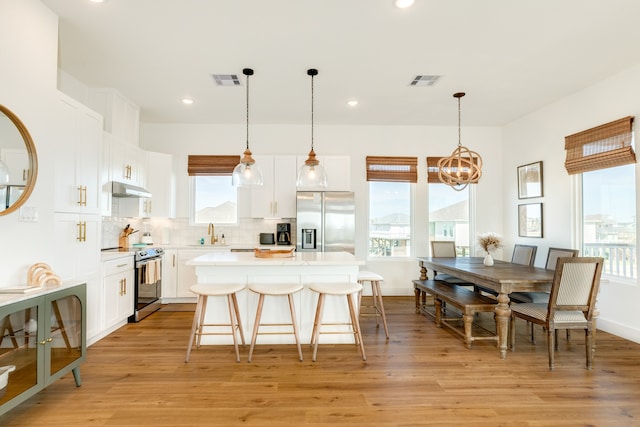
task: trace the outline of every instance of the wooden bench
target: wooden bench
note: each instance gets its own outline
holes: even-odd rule
[[[463,287],[436,280],[414,280],[416,311],[432,315],[424,307],[426,294],[432,295],[434,299],[435,311],[435,322],[437,327],[444,325],[450,328],[463,337],[467,347],[471,348],[472,342],[476,340],[492,340],[497,342],[497,336],[472,336],[472,325],[475,314],[481,312],[493,312],[497,303],[494,299],[474,292]],[[459,317],[454,318],[444,317],[442,308],[443,302],[456,308],[462,313],[462,318],[464,326],[464,332],[462,332],[451,323],[453,321],[459,322]]]

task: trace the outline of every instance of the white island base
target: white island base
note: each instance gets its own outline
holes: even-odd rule
[[[187,265],[195,266],[198,283],[214,286],[218,284],[238,283],[244,285],[245,289],[237,294],[241,318],[246,344],[250,344],[257,309],[258,295],[248,290],[250,284],[303,284],[303,290],[293,295],[300,335],[301,344],[310,344],[318,294],[307,289],[309,283],[333,283],[356,282],[360,265],[365,264],[347,252],[312,252],[298,253],[292,258],[256,258],[253,253],[239,252],[211,252],[188,261]],[[266,295],[260,323],[290,323],[290,313],[287,297]],[[350,318],[346,297],[326,296],[322,323],[348,323]],[[209,297],[204,323],[229,323],[229,317],[226,298],[218,297]],[[295,344],[294,335],[258,335],[256,344]],[[319,343],[354,343],[354,336],[346,334],[325,334],[320,336]],[[201,340],[201,345],[232,344],[232,337],[228,335],[204,335]],[[291,326],[260,326],[260,332],[274,331],[291,332]],[[349,331],[351,327],[343,326],[326,326],[321,330]],[[229,327],[210,327],[204,331],[229,331]],[[354,304],[358,307],[358,299],[354,296]]]

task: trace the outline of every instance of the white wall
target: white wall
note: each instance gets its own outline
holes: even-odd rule
[[[53,201],[52,196],[53,166],[50,162],[53,144],[49,138],[50,129],[54,127],[50,113],[56,100],[57,56],[57,42],[58,20],[52,12],[37,0],[0,0],[0,64],[2,71],[0,82],[0,103],[17,115],[27,128],[35,144],[39,162],[38,175],[34,191],[27,202],[27,206],[36,207],[39,215],[38,223],[18,221],[18,211],[0,217],[0,287],[13,286],[20,283],[26,283],[26,273],[29,266],[37,262],[51,262],[55,248],[53,237]]]
[[[531,201],[543,201],[544,239],[511,238],[508,243],[538,244],[537,265],[543,267],[548,247],[576,247],[574,200],[574,178],[569,176],[564,167],[565,154],[564,143],[565,136],[629,115],[639,117],[640,110],[640,64],[577,93],[573,94],[505,126],[503,130],[504,148],[504,213],[506,236],[517,236],[517,205]],[[601,312],[597,326],[606,331],[640,342],[640,312],[637,308],[637,303],[640,299],[640,288],[637,283],[618,283],[613,280],[603,280],[598,302]],[[544,197],[540,199],[517,200],[516,171],[517,166],[543,160],[544,184]],[[640,172],[636,166],[636,179],[640,177]]]
[[[419,182],[416,187],[415,227],[415,255],[428,256],[428,217],[426,173],[426,156],[448,155],[457,145],[457,127],[357,126],[315,126],[314,146],[318,155],[349,155],[351,159],[351,184],[356,196],[356,257],[366,260],[367,248],[368,198],[368,187],[365,177],[365,156],[373,155],[417,156],[419,160]],[[177,217],[186,217],[188,204],[187,154],[240,154],[244,149],[245,127],[241,125],[202,125],[154,124],[141,124],[140,146],[145,149],[173,154],[178,198]],[[483,201],[477,205],[478,230],[502,233],[501,183],[502,175],[502,156],[501,133],[499,128],[488,127],[484,128],[463,128],[463,144],[479,152],[483,157],[485,164],[484,173],[480,183],[476,186],[477,199]],[[310,147],[309,126],[293,125],[251,125],[251,149],[254,154],[293,154],[306,155]],[[418,277],[418,265],[414,258],[403,260],[368,261],[366,268],[379,272],[385,277],[385,294],[412,295],[413,289],[412,280]]]

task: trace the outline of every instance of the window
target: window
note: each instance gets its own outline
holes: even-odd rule
[[[237,190],[232,184],[232,180],[231,176],[196,176],[191,178],[193,181],[193,208],[192,223],[197,224],[206,224],[210,223],[219,224],[235,224],[238,222],[237,205]]]
[[[636,229],[636,199],[635,156],[632,125],[634,120],[632,115],[565,137],[566,158],[565,166],[569,174],[581,174],[581,196],[582,256],[602,256],[605,260],[602,273],[625,278],[637,278]]]
[[[368,252],[370,256],[389,257],[406,257],[411,256],[411,230],[413,206],[413,185],[417,180],[417,157],[383,157],[367,156],[366,160],[367,178],[369,185],[369,235]]]
[[[190,215],[191,223],[196,224],[205,224],[209,223],[220,224],[234,224],[238,223],[237,202],[237,189],[233,185],[231,176],[235,165],[239,163],[239,156],[188,155],[188,173],[191,177],[192,190],[192,202]]]
[[[605,259],[603,273],[626,278],[637,278],[636,225],[636,191],[635,164],[614,167],[582,173],[582,214],[583,248],[581,252],[584,256],[599,256]]]
[[[461,191],[457,191],[447,185],[441,184],[429,184],[429,233],[430,241],[455,241],[457,256],[470,256],[469,240],[470,233],[469,226],[469,186]]]
[[[401,182],[369,182],[369,255],[374,256],[398,257],[411,255],[411,214],[412,210],[411,183]]]

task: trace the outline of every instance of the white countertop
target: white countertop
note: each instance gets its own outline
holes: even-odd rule
[[[329,266],[364,265],[365,261],[356,259],[353,255],[347,252],[296,252],[294,257],[282,258],[257,258],[252,252],[231,252],[215,251],[206,253],[191,260],[186,263],[187,265],[198,266],[299,266],[322,265]]]
[[[45,285],[37,290],[24,293],[0,293],[0,307],[8,305],[17,302],[41,296],[50,293],[73,287],[83,283],[82,281],[66,281],[59,285]],[[27,285],[20,285],[20,287],[25,286]]]

